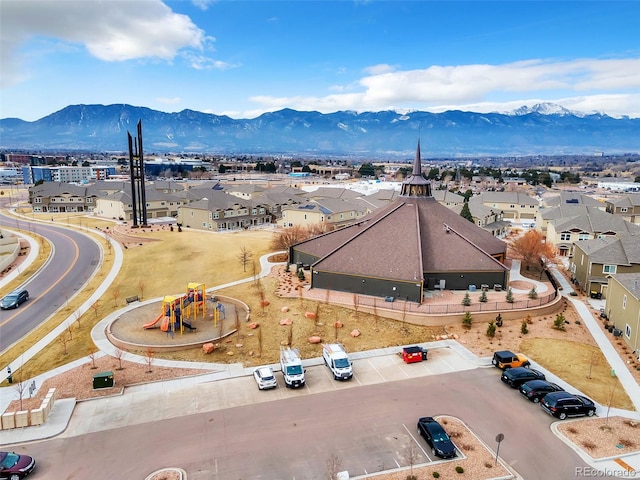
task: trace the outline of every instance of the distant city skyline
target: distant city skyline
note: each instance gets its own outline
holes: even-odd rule
[[[237,118],[253,118],[265,112],[288,108],[326,113],[340,111],[418,110],[436,112],[457,109],[478,112],[509,112],[523,105],[550,102],[574,111],[640,118],[640,43],[637,31],[640,14],[640,1],[354,1],[100,0],[0,0],[1,70],[0,118],[17,117],[31,122],[73,104],[131,104],[171,113],[189,109]]]

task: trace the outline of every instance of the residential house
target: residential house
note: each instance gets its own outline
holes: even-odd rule
[[[571,275],[574,283],[595,298],[607,297],[607,287],[610,277],[620,274],[633,273],[640,273],[640,233],[622,233],[616,236],[604,236],[594,239],[575,242],[574,253],[570,266]]]
[[[479,202],[495,211],[501,211],[504,220],[512,220],[516,222],[526,221],[527,222],[535,221],[538,211],[538,201],[534,198],[526,194],[519,192],[498,192],[491,191],[484,192],[473,199]]]
[[[133,201],[129,189],[108,194],[97,199],[94,213],[99,216],[107,218],[129,221],[133,219]],[[178,197],[174,195],[163,193],[152,188],[150,189],[145,189],[145,197],[147,216],[147,220],[171,217],[177,216],[179,208],[182,204],[182,200]]]
[[[207,196],[187,203],[179,208],[177,222],[185,227],[201,230],[222,232],[242,229],[246,229],[252,226],[260,226],[272,223],[272,217],[265,205],[254,202],[256,201],[247,202],[227,193],[217,190],[210,190]]]
[[[630,195],[626,195],[614,200],[609,200],[605,202],[607,212],[616,215],[620,216],[630,223],[640,224],[640,194],[632,194]]]
[[[318,198],[300,204],[284,207],[282,213],[282,217],[279,223],[282,227],[302,226],[303,227],[325,223],[338,227],[352,223],[377,209],[372,204],[361,198],[352,198],[347,200],[343,200],[339,198]]]
[[[44,182],[38,185],[35,185],[29,188],[29,202],[34,213],[66,213],[93,212],[96,204],[96,200],[101,193],[93,186],[81,186],[58,182]]]
[[[558,249],[561,256],[573,256],[575,242],[625,233],[632,233],[640,231],[640,226],[628,223],[620,217],[604,212],[597,208],[578,205],[569,206],[561,205],[552,211],[543,213],[542,218],[547,224],[546,241],[554,244]]]
[[[614,326],[616,330],[615,333],[621,335],[620,336],[639,361],[640,358],[640,273],[627,273],[623,274],[617,274],[609,279],[609,284],[608,293],[605,305],[605,312],[609,320]]]

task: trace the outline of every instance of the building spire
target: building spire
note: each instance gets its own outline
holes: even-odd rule
[[[418,139],[417,149],[412,172],[403,182],[401,192],[401,196],[414,197],[432,197],[431,188],[431,182],[424,177],[422,173],[420,139]]]

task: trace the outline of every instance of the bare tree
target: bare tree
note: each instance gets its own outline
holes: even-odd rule
[[[240,247],[240,252],[237,257],[243,267],[243,271],[246,272],[247,265],[250,263],[253,256],[253,253],[248,250],[245,246]]]
[[[114,306],[115,307],[119,306],[118,305],[119,299],[121,294],[119,285],[114,285],[111,291],[111,296],[113,300]]]
[[[259,357],[262,357],[263,349],[262,328],[258,328],[258,353]]]
[[[88,354],[88,356],[91,361],[92,367],[90,368],[95,369],[97,368],[95,361],[97,357],[97,351],[94,351],[90,350]]]
[[[145,362],[147,365],[147,373],[151,373],[152,369],[151,368],[155,357],[155,353],[151,347],[148,347],[145,352]]]
[[[417,480],[417,477],[413,473],[413,466],[417,463],[419,459],[419,454],[415,442],[410,440],[407,444],[406,449],[405,456],[406,454],[406,459],[410,466],[410,474],[407,478],[407,480],[411,479],[412,480]]]
[[[67,322],[65,326],[67,331],[69,335],[69,341],[73,340],[73,333],[72,326],[73,324],[69,322]]]
[[[353,295],[353,302],[354,310],[356,318],[358,318],[358,315],[360,306],[359,302],[359,298],[358,294],[354,292]]]
[[[341,467],[341,463],[339,458],[334,452],[327,458],[326,465],[327,468],[326,473],[326,480],[338,480],[338,473],[340,473]]]
[[[270,243],[270,248],[274,250],[284,250],[288,252],[290,247],[293,245],[309,238],[309,233],[300,226],[291,227],[285,228],[277,232]]]
[[[27,383],[24,379],[24,375],[21,367],[18,371],[18,375],[14,375],[15,380],[13,386],[17,393],[19,398],[20,408],[21,412],[23,409],[23,400],[25,391],[27,387]]]
[[[146,287],[146,283],[142,280],[139,280],[138,284],[138,288],[140,296],[141,301],[142,300],[144,296],[144,292]]]
[[[100,306],[100,300],[96,300],[91,306],[90,308],[94,311],[95,317],[96,318],[98,318],[98,313]]]
[[[117,346],[113,355],[118,361],[118,370],[122,370],[123,369],[122,364],[122,360],[124,355],[124,351],[118,347]]]
[[[379,318],[377,307],[377,299],[375,296],[373,299],[373,305],[374,325],[377,330]]]
[[[81,322],[82,314],[79,310],[75,312],[74,313],[75,322],[78,324],[78,328],[80,328]]]
[[[63,347],[63,354],[67,356],[67,345],[69,341],[69,339],[67,335],[67,331],[65,330],[58,338],[58,340]]]

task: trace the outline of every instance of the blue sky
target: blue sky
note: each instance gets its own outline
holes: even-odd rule
[[[0,0],[1,70],[0,118],[15,117],[33,121],[72,104],[104,104],[125,103],[170,112],[190,109],[238,118],[253,118],[265,112],[289,108],[327,113],[339,110],[374,111],[391,109],[439,112],[454,109],[482,112],[505,111],[542,102],[552,102],[576,111],[640,117],[640,1],[497,1],[286,1],[178,0]]]

